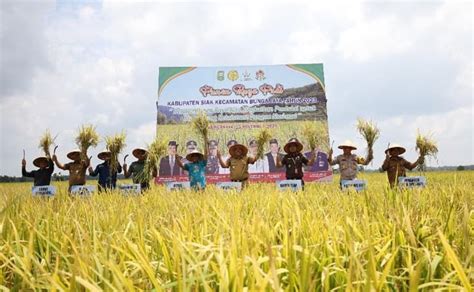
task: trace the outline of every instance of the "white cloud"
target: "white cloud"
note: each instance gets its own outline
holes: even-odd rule
[[[352,126],[348,128],[346,123],[360,116],[371,116],[379,121],[384,134],[375,150],[381,154],[388,140],[397,139],[399,143],[413,144],[417,128],[434,130],[440,144],[440,164],[461,164],[463,160],[462,149],[472,149],[472,25],[472,14],[465,5],[448,2],[419,9],[413,9],[395,4],[372,7],[356,2],[342,3],[309,3],[302,5],[277,1],[270,4],[242,3],[113,3],[106,1],[101,5],[91,4],[73,6],[72,10],[31,8],[2,21],[2,27],[14,27],[12,36],[32,35],[42,37],[18,49],[16,37],[2,45],[2,55],[8,58],[7,68],[22,67],[24,63],[10,62],[18,52],[26,56],[40,56],[25,73],[25,84],[15,83],[22,71],[14,76],[6,91],[3,83],[0,97],[1,125],[0,174],[20,175],[21,148],[25,147],[30,162],[39,150],[36,145],[43,130],[49,127],[58,137],[60,159],[65,159],[66,152],[74,146],[73,139],[79,124],[93,122],[103,136],[125,129],[128,133],[127,151],[150,142],[155,135],[157,72],[159,66],[186,65],[216,65],[323,62],[325,66],[329,105],[330,133],[336,141],[356,136]],[[421,106],[399,107],[414,103],[414,96],[419,96]],[[353,110],[354,99],[364,110]],[[2,62],[2,80],[7,76]],[[412,149],[407,157],[415,156]],[[396,95],[397,103],[391,103]],[[26,22],[31,16],[34,21]]]

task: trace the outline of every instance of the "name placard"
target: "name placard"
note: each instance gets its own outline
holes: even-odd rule
[[[141,185],[139,184],[124,184],[118,186],[122,194],[127,195],[132,195],[141,194]]]
[[[349,189],[353,189],[357,191],[362,191],[366,189],[367,189],[367,182],[364,180],[360,180],[354,179],[356,180],[342,180],[341,183],[341,188],[344,189],[348,190]]]
[[[217,184],[216,182],[216,187],[220,188],[220,189],[228,191],[228,190],[232,190],[241,191],[242,189],[242,183],[240,182],[218,182]]]
[[[32,189],[32,194],[33,196],[42,197],[52,197],[54,196],[56,192],[56,188],[54,186],[48,185],[46,186],[34,186]]]
[[[276,182],[277,188],[280,190],[285,190],[298,191],[302,189],[302,185],[301,180],[282,180]]]
[[[72,195],[81,196],[91,196],[95,191],[95,186],[87,185],[78,185],[76,186],[72,186],[70,192]]]
[[[190,182],[188,181],[184,181],[182,182],[167,182],[166,185],[167,189],[171,191],[178,190],[190,189]]]
[[[422,188],[426,186],[426,177],[422,176],[414,176],[412,177],[399,177],[399,185],[400,187],[411,188]]]

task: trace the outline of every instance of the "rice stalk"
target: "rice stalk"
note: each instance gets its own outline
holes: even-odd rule
[[[328,135],[327,128],[324,123],[320,123],[313,121],[305,121],[302,126],[302,135],[304,138],[311,151],[314,151],[318,146],[322,148],[326,148],[328,140]]]
[[[436,158],[438,151],[438,149],[436,141],[432,138],[432,134],[424,135],[423,135],[418,131],[416,139],[416,149],[419,153],[421,160],[418,166],[419,171],[420,170],[424,170],[426,167],[425,157],[430,156]]]
[[[357,122],[357,123],[356,127],[358,131],[362,136],[366,142],[369,150],[372,149],[374,144],[379,137],[380,135],[380,131],[375,124],[371,121],[367,121],[361,118],[359,118]]]
[[[99,136],[94,125],[83,125],[79,128],[79,132],[75,140],[75,141],[81,152],[82,159],[86,159],[87,157],[87,152],[90,147],[95,147],[98,145],[99,141]]]
[[[193,128],[198,135],[202,138],[203,142],[203,144],[207,144],[207,142],[209,138],[209,125],[210,123],[206,113],[202,110],[198,112],[198,114],[192,119],[191,123]]]
[[[264,154],[265,148],[265,147],[271,138],[272,136],[268,128],[264,128],[260,129],[256,136],[257,148],[257,159],[262,159]]]
[[[166,155],[167,151],[167,139],[163,139],[159,140],[156,137],[153,142],[147,146],[148,153],[145,162],[144,170],[142,174],[143,176],[143,181],[147,181],[150,179],[150,175],[155,173],[157,170],[157,166],[161,158]]]
[[[106,147],[111,153],[111,159],[110,164],[112,171],[113,172],[117,172],[118,166],[118,157],[119,155],[125,147],[126,134],[122,131],[121,133],[113,135],[114,136],[107,136],[105,137]]]
[[[48,128],[44,133],[42,137],[40,139],[39,146],[40,150],[41,148],[45,154],[46,157],[50,157],[50,149],[51,145],[54,145],[54,142],[57,136],[53,137],[55,138],[52,137],[50,132]]]

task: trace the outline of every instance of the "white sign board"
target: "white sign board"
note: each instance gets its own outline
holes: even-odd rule
[[[141,194],[141,185],[139,184],[125,184],[123,185],[119,185],[119,190],[123,193],[121,194],[128,195]]]
[[[413,177],[399,177],[399,185],[400,187],[411,188],[425,187],[426,185],[426,177],[422,176],[415,176]]]
[[[52,197],[54,196],[56,192],[56,188],[55,187],[50,185],[45,185],[47,186],[34,186],[32,189],[32,194],[33,196],[42,197]]]
[[[91,196],[92,194],[95,190],[95,186],[87,185],[77,185],[71,187],[70,192],[72,195],[81,196]]]
[[[364,180],[359,180],[355,179],[353,180],[342,180],[341,183],[341,188],[344,189],[354,189],[357,191],[362,191],[366,189],[367,187],[367,182]]]
[[[190,189],[190,182],[188,181],[184,181],[182,182],[167,182],[166,185],[167,189],[171,191],[176,190]]]
[[[232,190],[241,191],[242,187],[242,183],[240,182],[220,182],[216,183],[216,185],[217,187],[223,190]]]
[[[302,189],[302,185],[301,180],[282,180],[276,182],[278,190],[286,190],[297,191]]]

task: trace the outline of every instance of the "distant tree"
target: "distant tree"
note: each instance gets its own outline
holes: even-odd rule
[[[465,169],[465,167],[461,165],[457,167],[456,170],[459,171],[464,171]]]

